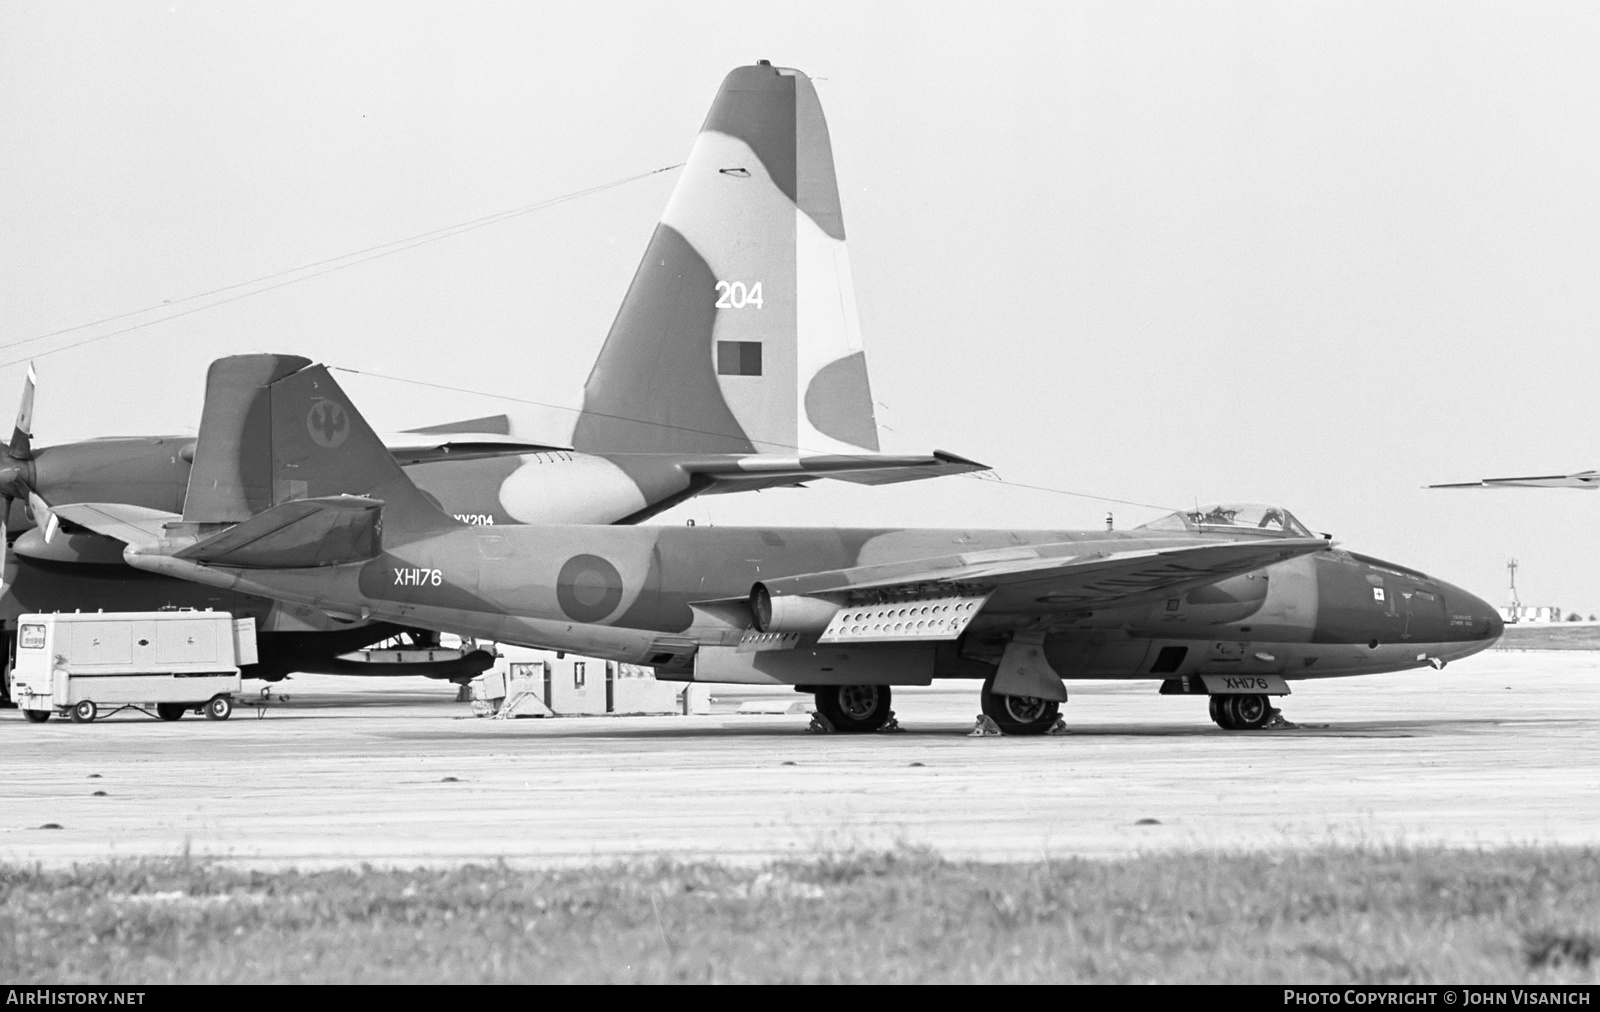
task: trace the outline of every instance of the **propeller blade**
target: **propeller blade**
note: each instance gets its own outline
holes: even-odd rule
[[[14,430],[8,450],[10,457],[19,460],[31,459],[32,420],[37,379],[34,365],[30,363],[27,372]]]
[[[30,489],[28,493],[28,505],[36,525],[43,529],[46,543],[51,543],[61,527],[59,519],[41,497],[35,492]]]

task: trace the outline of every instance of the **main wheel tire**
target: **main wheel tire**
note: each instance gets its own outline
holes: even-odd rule
[[[23,710],[26,721],[33,723],[43,723],[49,720],[51,716],[51,711],[47,710],[30,710]]]
[[[204,707],[204,714],[207,719],[220,720],[227,720],[233,709],[231,701],[228,697],[219,695],[208,701]]]
[[[1232,711],[1235,729],[1246,730],[1261,729],[1271,718],[1273,709],[1268,696],[1260,694],[1231,696],[1234,701]]]
[[[82,700],[72,708],[70,714],[72,722],[85,723],[94,721],[98,713],[96,704],[89,700]]]
[[[983,684],[980,697],[981,712],[996,723],[1005,735],[1038,735],[1046,732],[1059,720],[1060,702],[1034,697],[1000,695],[992,691],[993,677]]]
[[[187,705],[178,703],[158,703],[156,707],[157,714],[163,721],[178,721],[189,708]]]
[[[1212,695],[1209,699],[1209,711],[1210,717],[1220,728],[1229,730],[1234,729],[1232,721],[1230,700],[1232,696]]]
[[[814,695],[818,714],[826,718],[837,732],[871,732],[885,726],[891,715],[891,692],[888,685],[853,685],[849,686],[830,686],[819,688]]]

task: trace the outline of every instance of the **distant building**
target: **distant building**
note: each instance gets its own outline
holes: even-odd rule
[[[1564,610],[1556,606],[1527,606],[1519,604],[1499,607],[1499,612],[1503,620],[1508,624],[1539,624],[1558,623],[1563,621]]]

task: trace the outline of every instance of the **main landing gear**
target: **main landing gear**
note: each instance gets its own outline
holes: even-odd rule
[[[1060,702],[1033,697],[1000,695],[992,692],[993,678],[992,675],[982,686],[980,701],[983,714],[992,720],[1005,735],[1035,735],[1044,734],[1054,726],[1059,717]]]
[[[818,686],[814,692],[817,714],[826,719],[834,731],[847,733],[876,731],[885,726],[891,718],[891,691],[888,685]]]
[[[854,733],[877,731],[885,728],[893,718],[890,687],[885,685],[812,686],[817,714],[833,732]],[[1002,695],[992,692],[992,678],[985,682],[981,694],[982,712],[1006,735],[1039,735],[1047,733],[1059,720],[1060,702],[1032,697]]]
[[[1274,711],[1268,696],[1259,694],[1210,695],[1209,709],[1211,718],[1223,729],[1234,730],[1253,730],[1263,728],[1272,718]]]

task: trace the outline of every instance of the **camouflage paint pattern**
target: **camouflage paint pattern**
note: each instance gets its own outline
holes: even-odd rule
[[[411,479],[447,513],[478,524],[635,522],[697,494],[776,487],[830,475],[871,484],[979,470],[982,466],[946,456],[883,457],[879,446],[849,265],[829,133],[814,86],[800,71],[760,65],[734,69],[723,82],[587,383],[570,450],[468,460],[441,460],[407,465]],[[258,512],[267,500],[265,459],[230,462],[231,472],[190,476],[197,440],[173,436],[95,441],[45,448],[19,464],[24,482],[51,503],[120,502],[236,523]],[[234,396],[211,398],[201,429],[211,441],[234,442],[266,418],[265,387],[282,375],[236,373],[227,378]],[[718,342],[760,346],[760,375],[718,374]],[[763,283],[763,304],[737,307],[717,282]],[[431,427],[423,432],[507,431],[502,417]],[[294,356],[262,356],[254,367],[291,373],[308,363]],[[810,466],[831,456],[852,458],[857,468],[848,472]],[[32,525],[22,504],[12,504],[12,532]]]
[[[571,451],[411,464],[406,469],[427,498],[451,515],[476,524],[636,522],[697,494],[777,487],[827,475],[873,484],[981,469],[974,463],[939,455],[887,459],[878,449],[828,129],[811,81],[796,71],[753,65],[727,75],[588,381]],[[196,439],[171,436],[92,441],[45,448],[11,461],[18,487],[35,490],[50,504],[118,503],[181,514],[189,524],[240,523],[274,501],[270,476],[283,460],[202,452],[220,468],[195,473]],[[96,535],[76,534],[48,543],[30,531],[19,540],[13,570],[57,566],[47,577],[9,579],[0,618],[23,608],[12,588],[21,584],[51,590],[28,595],[35,607],[77,607],[70,566],[112,566],[91,597],[123,580],[123,608],[146,608],[152,579],[114,565],[120,546]],[[258,444],[249,433],[268,423],[271,384],[306,366],[304,358],[262,356],[226,379],[233,395],[208,396],[203,442]],[[294,625],[309,636],[328,626],[328,618],[302,606],[299,620],[257,601],[234,609]],[[718,341],[736,349],[759,345],[759,369],[747,375],[718,372]],[[27,532],[34,520],[21,497],[6,504],[10,532]],[[327,411],[306,424],[329,442],[340,437],[341,418]],[[430,431],[506,431],[503,419],[474,419]],[[165,588],[172,600],[190,600],[194,589]],[[288,473],[278,494],[296,496],[295,477]],[[761,299],[750,299],[754,282],[761,282]]]
[[[231,567],[225,554],[199,566],[158,536],[127,551],[133,566],[231,589],[363,617],[655,665],[667,672],[688,673],[699,650],[719,650],[724,678],[754,625],[744,601],[758,582],[776,593],[839,601],[872,599],[883,592],[914,605],[935,585],[960,586],[986,603],[958,643],[902,645],[869,642],[828,649],[842,658],[893,652],[907,663],[885,665],[879,678],[921,680],[995,664],[1017,634],[1038,635],[1049,664],[1064,677],[1172,677],[1218,671],[1304,677],[1389,671],[1448,661],[1483,649],[1502,631],[1496,610],[1461,589],[1413,571],[1329,548],[1322,539],[1148,529],[1117,531],[574,526],[472,527],[453,521],[422,498],[325,369],[313,365],[273,385],[270,456],[280,464],[276,504],[351,495],[384,501],[382,549],[374,559],[316,568]],[[798,649],[744,657],[752,677],[826,684],[828,670],[793,663],[812,648],[801,642]],[[329,441],[310,421],[320,409],[347,420],[341,438]],[[1181,657],[1163,649],[1181,643]]]
[[[841,453],[871,460],[879,445],[828,128],[812,82],[797,70],[758,65],[734,69],[723,82],[586,383],[584,401],[570,440],[576,452],[530,455],[517,466],[504,462],[422,464],[408,472],[449,514],[497,524],[635,522],[694,494],[794,484],[805,476],[805,458]],[[774,455],[795,460],[789,474],[764,486],[739,474],[741,458]],[[946,464],[933,474],[977,469]]]

